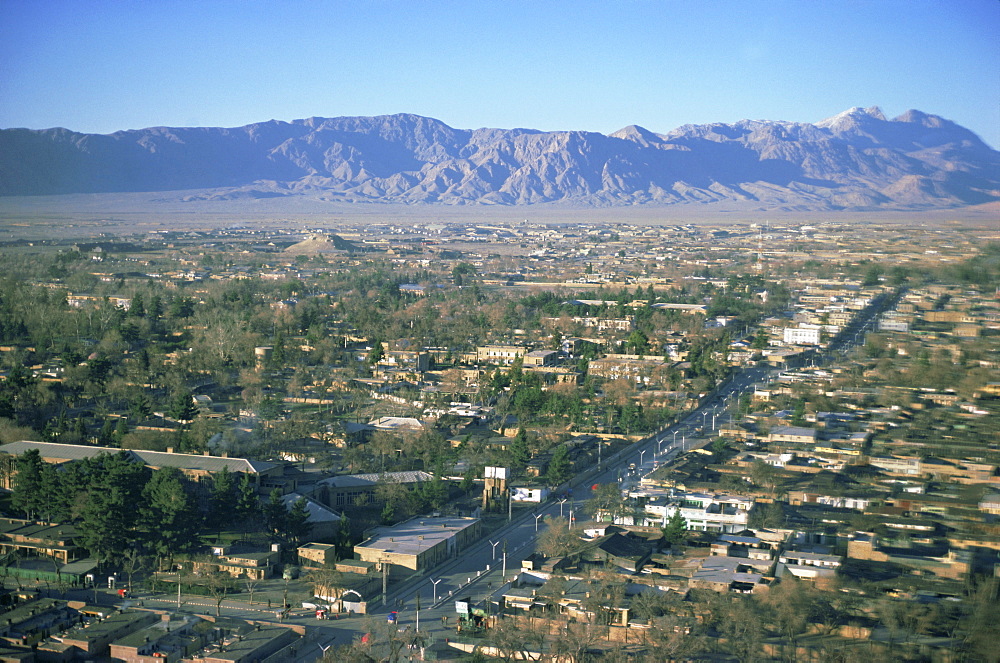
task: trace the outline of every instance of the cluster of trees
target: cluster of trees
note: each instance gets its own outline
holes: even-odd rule
[[[537,616],[500,616],[483,634],[473,660],[527,661],[541,655],[587,663],[591,661],[623,663],[627,661],[652,662],[722,657],[742,661],[799,660],[802,650],[807,634],[824,635],[821,651],[811,651],[818,660],[846,663],[859,663],[881,657],[908,661],[929,660],[923,637],[946,638],[948,653],[972,660],[994,660],[993,622],[1000,614],[995,578],[970,588],[965,608],[953,603],[922,603],[841,591],[836,587],[820,587],[790,578],[774,584],[766,594],[744,596],[693,590],[688,596],[652,590],[626,597],[624,584],[601,572],[591,578],[587,594],[580,607],[594,617],[587,620],[570,619],[555,608],[565,593],[566,580],[556,575],[537,591],[539,598],[548,600],[551,609]],[[328,652],[325,660],[361,661],[377,651],[384,652],[393,635],[387,632],[379,637]],[[612,640],[610,626],[626,605],[633,621],[645,622],[651,628],[635,631],[627,640],[622,633]],[[882,628],[887,638],[849,637],[851,631]],[[398,660],[389,656],[378,660]]]
[[[272,493],[268,502],[262,505],[252,478],[247,472],[236,476],[224,470],[199,483],[192,482],[175,468],[151,470],[125,452],[99,455],[57,467],[44,462],[36,449],[18,456],[5,459],[6,466],[14,473],[10,505],[18,514],[29,519],[62,524],[73,523],[79,533],[78,542],[100,563],[120,562],[129,549],[139,549],[157,560],[157,567],[179,555],[197,553],[203,546],[203,538],[224,529],[241,528],[244,534],[266,531],[275,539],[283,539],[295,544],[309,534],[305,497],[298,500],[290,510],[285,507],[279,492]]]

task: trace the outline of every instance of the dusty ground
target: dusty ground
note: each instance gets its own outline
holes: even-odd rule
[[[493,224],[628,224],[669,225],[678,224],[723,225],[748,222],[813,223],[827,222],[899,224],[905,226],[958,226],[994,228],[1000,225],[1000,205],[994,204],[953,210],[918,212],[852,212],[828,213],[767,210],[730,203],[715,205],[690,205],[599,208],[576,208],[565,205],[498,207],[329,203],[304,197],[214,201],[181,202],[181,197],[192,192],[157,192],[124,194],[83,194],[79,195],[0,198],[0,241],[18,239],[81,238],[170,229],[213,229],[232,226],[303,229],[384,223],[400,225],[456,222]]]

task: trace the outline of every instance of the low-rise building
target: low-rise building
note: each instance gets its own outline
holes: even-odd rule
[[[448,558],[456,556],[460,551],[479,538],[480,520],[475,518],[455,517],[416,517],[397,525],[375,528],[368,538],[354,547],[355,554],[363,561],[402,567],[416,572],[431,568]]]
[[[527,351],[523,346],[487,345],[489,346],[478,346],[476,354],[476,359],[479,363],[509,365],[513,363],[517,358],[524,357]]]

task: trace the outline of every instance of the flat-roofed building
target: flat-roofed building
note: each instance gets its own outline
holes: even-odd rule
[[[477,361],[481,363],[509,365],[513,363],[516,359],[525,355],[527,351],[523,346],[511,346],[489,345],[477,347]]]
[[[768,438],[768,442],[775,443],[809,444],[817,442],[817,431],[814,429],[801,427],[787,426],[777,426],[770,431]]]
[[[309,566],[320,567],[328,565],[336,561],[336,546],[332,544],[320,543],[313,542],[305,544],[297,549],[300,566]]]
[[[367,539],[353,548],[359,560],[376,563],[386,563],[417,571],[428,569],[451,557],[479,538],[481,523],[479,519],[462,517],[417,517],[394,526],[376,527]]]
[[[526,367],[543,367],[552,366],[559,362],[560,352],[553,350],[535,350],[524,355],[523,365]]]
[[[783,337],[784,343],[794,345],[819,345],[821,341],[821,328],[817,325],[803,325],[797,328],[789,327],[784,328]]]

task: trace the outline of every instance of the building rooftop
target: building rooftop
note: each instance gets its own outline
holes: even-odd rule
[[[378,550],[405,555],[415,555],[455,535],[459,532],[478,523],[478,519],[463,517],[418,517],[391,527],[377,527],[370,536],[356,547]]]
[[[17,456],[32,450],[38,450],[42,458],[60,461],[70,461],[83,460],[105,454],[127,453],[138,462],[154,468],[173,467],[183,470],[196,470],[210,473],[221,472],[224,468],[232,472],[242,472],[254,474],[266,472],[276,467],[275,463],[238,458],[161,452],[142,450],[125,450],[109,447],[64,444],[32,441],[17,441],[0,446],[0,452]]]
[[[433,480],[435,475],[421,471],[413,470],[409,471],[378,473],[366,473],[351,475],[340,475],[321,480],[319,484],[340,488],[365,486],[370,487],[380,483],[418,483]]]

